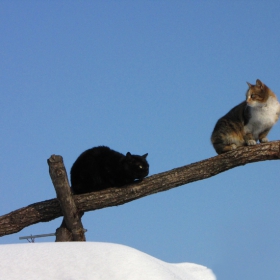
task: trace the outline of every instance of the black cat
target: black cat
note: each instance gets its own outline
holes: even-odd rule
[[[141,180],[149,174],[149,165],[146,159],[148,153],[142,156],[136,155],[132,155],[128,152],[126,156],[105,146],[98,146],[84,151],[77,159],[74,163],[71,169],[71,181],[72,189],[75,194],[78,194],[97,191],[112,187],[121,187],[125,185],[130,184],[136,179]]]

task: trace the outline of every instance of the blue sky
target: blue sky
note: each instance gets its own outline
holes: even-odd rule
[[[53,154],[62,155],[68,172],[78,155],[86,149],[100,145],[106,145],[122,153],[149,154],[150,175],[215,156],[215,152],[210,143],[210,136],[217,119],[244,99],[247,88],[246,81],[254,84],[258,77],[280,97],[279,63],[280,38],[280,1],[35,1],[0,1],[0,69],[1,121],[0,216],[30,204],[56,197],[48,171],[47,159]],[[83,219],[87,240],[119,243],[133,247],[168,262],[193,262],[210,267],[219,279],[277,279],[280,273],[279,172],[280,161],[267,161],[237,168],[208,179],[183,186],[120,206],[86,213]],[[18,233],[0,238],[0,244],[25,242],[18,237],[54,232],[62,218],[28,227]],[[270,140],[278,140],[280,127],[277,123],[268,136]],[[45,238],[36,242],[54,241],[54,238]]]

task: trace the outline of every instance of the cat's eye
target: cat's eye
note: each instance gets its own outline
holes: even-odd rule
[[[254,99],[256,96],[255,94],[252,94],[251,97],[252,98]]]
[[[142,169],[143,168],[142,165],[139,165],[139,168]]]

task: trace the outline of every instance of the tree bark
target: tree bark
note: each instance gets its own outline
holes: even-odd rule
[[[57,194],[57,198],[60,204],[64,218],[59,230],[56,231],[56,241],[65,241],[69,241],[70,235],[72,240],[73,241],[85,241],[85,236],[83,226],[81,221],[81,217],[83,213],[79,213],[73,198],[70,188],[65,167],[64,166],[63,159],[61,156],[53,155],[48,159],[49,170],[50,176]],[[65,236],[67,236],[66,240],[65,240]],[[69,233],[66,232],[69,231]]]
[[[65,223],[65,219],[64,218],[60,227],[56,229],[56,234],[55,232],[56,238],[55,242],[64,242],[75,241],[71,232],[67,227]],[[84,241],[86,240],[82,240],[80,241]]]
[[[115,206],[123,204],[145,196],[164,191],[196,181],[211,177],[235,167],[250,163],[268,160],[275,160],[280,158],[280,141],[275,141],[251,146],[241,147],[235,150],[204,160],[165,172],[150,176],[142,181],[122,188],[115,188],[107,189],[102,191],[79,195],[75,195],[74,198],[77,208],[81,211],[86,212],[111,206]],[[63,215],[57,198],[33,204],[0,217],[0,236],[16,233],[27,226],[41,222],[48,222]]]

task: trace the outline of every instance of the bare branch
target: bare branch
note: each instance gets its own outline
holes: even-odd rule
[[[84,212],[99,209],[106,207],[120,205],[140,198],[149,195],[167,190],[196,181],[205,179],[211,177],[235,167],[255,162],[270,160],[275,160],[280,158],[280,141],[274,141],[254,146],[242,147],[227,153],[220,155],[198,162],[151,176],[138,183],[133,184],[124,188],[114,188],[92,193],[73,196],[78,209]],[[59,203],[56,198],[49,200],[33,204],[0,217],[0,236],[11,234],[15,233],[26,227],[36,223],[50,221],[63,215]]]
[[[81,221],[81,217],[83,213],[79,213],[72,195],[69,184],[66,170],[64,166],[63,159],[61,156],[53,155],[48,159],[49,170],[50,176],[57,194],[57,198],[60,204],[63,214],[64,218],[61,227],[56,232],[56,241],[68,241],[70,235],[73,241],[85,241],[84,229]],[[65,240],[65,235],[67,237]],[[66,232],[69,231],[69,234]]]

